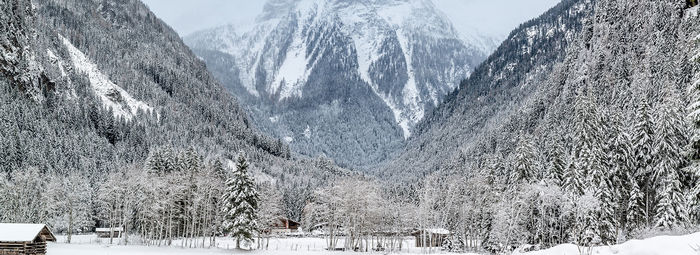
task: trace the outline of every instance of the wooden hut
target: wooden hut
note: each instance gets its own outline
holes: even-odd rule
[[[278,218],[270,229],[270,232],[274,234],[285,234],[294,233],[299,231],[300,224],[299,223],[289,219],[287,218],[282,217]]]
[[[52,232],[43,224],[22,224],[0,223],[0,255],[45,255],[47,251],[46,241],[56,241],[56,239]]]
[[[441,247],[444,241],[451,235],[450,231],[445,229],[439,228],[435,228],[431,229],[426,229],[415,231],[412,234],[415,238],[416,247]]]
[[[116,227],[112,228],[96,228],[95,233],[96,231],[96,235],[100,238],[119,238],[121,237],[124,230],[120,227]]]

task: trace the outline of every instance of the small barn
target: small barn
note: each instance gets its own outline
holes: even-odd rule
[[[123,232],[123,228],[119,227],[115,227],[113,228],[96,228],[95,233],[96,231],[96,235],[100,238],[119,238],[121,237]]]
[[[26,224],[0,223],[0,254],[5,255],[45,255],[47,252],[47,241],[51,241],[55,242],[56,238],[46,225],[42,224]]]
[[[451,234],[449,230],[444,229],[440,228],[434,228],[432,229],[426,229],[415,231],[412,234],[415,238],[416,247],[441,247],[444,241],[448,239]]]
[[[275,222],[270,229],[270,232],[274,234],[283,234],[294,233],[299,231],[300,224],[299,223],[289,219],[288,218],[280,217]]]

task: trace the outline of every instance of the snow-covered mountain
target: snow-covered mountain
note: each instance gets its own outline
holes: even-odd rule
[[[222,168],[241,151],[256,161],[251,163],[253,176],[264,181],[285,180],[277,185],[283,194],[287,217],[299,219],[306,200],[293,197],[346,172],[324,159],[310,159],[292,155],[288,146],[252,127],[244,108],[207,70],[205,64],[196,57],[170,27],[160,20],[139,0],[107,1],[56,1],[0,0],[0,127],[0,222],[54,222],[30,210],[45,211],[49,208],[34,204],[12,205],[13,196],[21,196],[5,178],[11,173],[29,177],[23,180],[12,178],[26,187],[46,187],[48,181],[63,182],[66,176],[76,176],[84,189],[68,193],[90,195],[85,190],[96,190],[113,174],[121,175],[125,167],[135,164],[143,166],[156,158],[171,162],[187,148],[192,162],[199,161],[198,174],[213,160]],[[156,176],[143,176],[138,178],[154,185]],[[93,206],[85,206],[83,210],[98,211]],[[66,228],[66,224],[58,223],[56,229]],[[91,228],[97,227],[90,221],[84,221]],[[221,175],[212,179],[222,180]],[[62,222],[62,215],[55,222]]]
[[[362,165],[383,159],[382,153],[390,151],[409,137],[415,124],[429,111],[439,104],[485,57],[493,47],[491,39],[460,35],[446,16],[429,0],[271,0],[265,6],[263,11],[254,24],[225,26],[195,33],[185,38],[186,43],[207,62],[209,69],[235,94],[248,105],[257,125],[292,144],[293,148],[313,155],[323,153],[350,165]],[[364,127],[368,127],[385,142],[377,144],[375,138],[366,138]],[[327,141],[337,138],[348,135],[352,140],[339,143]],[[361,110],[349,108],[349,104],[356,104]],[[332,118],[333,109],[339,110],[338,115]],[[318,126],[322,121],[333,124]],[[476,38],[468,42],[461,38]]]

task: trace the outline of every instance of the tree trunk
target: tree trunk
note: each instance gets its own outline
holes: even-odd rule
[[[69,202],[69,209],[68,207],[69,213],[68,231],[67,236],[67,243],[71,244],[73,225],[74,223],[73,210],[72,206]]]
[[[115,210],[115,206],[112,206],[112,209],[109,214],[110,222],[109,226],[110,228],[110,232],[109,230],[110,236],[110,241],[109,239],[110,244],[113,244],[113,224],[114,220],[113,217],[114,212],[113,211]]]

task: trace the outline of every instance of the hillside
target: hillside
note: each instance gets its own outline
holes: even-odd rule
[[[263,135],[252,127],[246,114],[235,99],[210,75],[205,66],[184,44],[176,33],[152,14],[139,0],[111,1],[36,1],[32,4],[27,0],[2,0],[2,51],[0,64],[2,89],[0,96],[0,174],[19,174],[35,170],[45,175],[67,176],[77,174],[86,178],[96,189],[111,174],[123,172],[130,168],[142,168],[145,161],[161,151],[172,153],[188,150],[197,154],[203,164],[209,165],[234,159],[240,150],[246,152],[252,163],[253,174],[286,180],[278,186],[284,195],[288,216],[299,218],[308,189],[344,172],[325,159],[296,158],[282,141]],[[11,215],[0,213],[0,220]]]
[[[403,179],[419,179],[427,173],[445,169],[452,165],[462,165],[464,161],[456,162],[459,158],[470,154],[469,150],[477,145],[483,136],[488,136],[489,131],[497,127],[532,94],[549,78],[556,64],[562,62],[571,45],[575,45],[582,30],[584,20],[589,18],[594,4],[590,1],[569,0],[564,1],[541,16],[523,24],[512,32],[509,36],[485,62],[480,65],[468,79],[462,81],[458,89],[446,97],[445,102],[429,114],[417,125],[415,136],[407,142],[406,149],[387,162],[386,166],[378,174],[398,182],[408,181]]]
[[[537,244],[544,247],[570,242],[584,246],[613,244],[650,233],[671,233],[697,223],[699,212],[697,109],[698,36],[700,28],[697,22],[698,9],[692,1],[600,1],[575,0],[563,2],[540,17],[523,25],[488,59],[437,109],[418,125],[417,134],[397,158],[387,163],[377,174],[394,186],[391,190],[410,201],[435,204],[445,217],[433,219],[437,225],[480,227],[467,230],[470,235],[480,236],[493,251],[510,250],[522,244]]]

